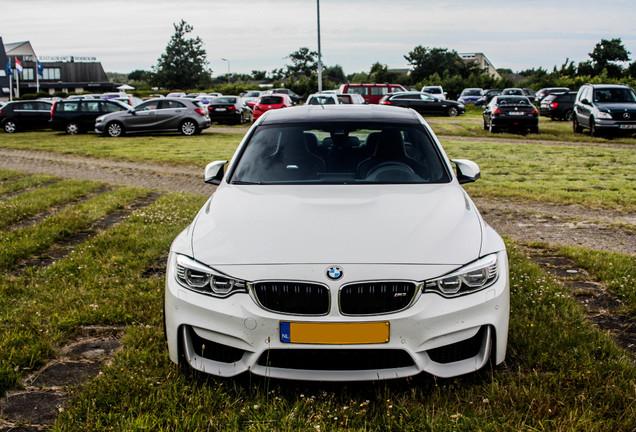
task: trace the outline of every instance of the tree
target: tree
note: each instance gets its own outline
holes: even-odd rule
[[[267,73],[266,71],[256,70],[252,70],[251,75],[253,80],[258,80],[256,81],[268,79],[267,78]]]
[[[589,55],[592,60],[596,74],[600,73],[605,69],[607,70],[610,77],[620,77],[622,73],[622,67],[615,62],[626,62],[630,60],[629,57],[630,52],[625,49],[620,38],[610,39],[612,40],[601,39],[601,42],[597,43],[593,51]]]
[[[147,72],[143,70],[134,70],[134,71],[128,74],[127,76],[128,80],[133,81],[142,81],[147,79]]]
[[[464,78],[468,77],[471,73],[478,72],[479,70],[478,66],[470,62],[465,62],[456,51],[450,51],[444,48],[431,48],[420,46],[416,47],[404,57],[413,68],[412,75],[412,80],[417,83],[424,80],[434,73],[441,75],[447,73],[451,76],[455,75],[459,75]]]
[[[211,81],[211,71],[207,67],[206,51],[203,47],[203,42],[199,37],[186,39],[186,35],[194,30],[192,26],[182,20],[177,24],[173,24],[175,32],[167,46],[165,51],[158,60],[158,64],[152,68],[155,73],[154,84],[167,89],[189,89],[210,87]]]
[[[323,77],[335,83],[345,83],[346,79],[343,69],[340,65],[334,65],[336,66],[326,67],[323,72]]]
[[[300,49],[290,54],[286,58],[290,59],[293,65],[286,65],[288,73],[288,76],[293,76],[299,73],[303,73],[306,77],[310,77],[315,71],[316,73],[318,67],[317,62],[317,52],[311,51],[306,47],[301,47]]]

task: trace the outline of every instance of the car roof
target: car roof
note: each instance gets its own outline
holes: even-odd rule
[[[402,123],[421,124],[420,120],[414,111],[394,107],[378,105],[349,105],[345,104],[326,107],[319,105],[307,105],[277,110],[271,110],[267,112],[262,116],[261,125],[293,123],[312,122],[318,121],[323,122],[341,121],[362,122],[370,121],[375,122]]]

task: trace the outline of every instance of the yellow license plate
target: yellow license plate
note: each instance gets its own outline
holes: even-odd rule
[[[385,343],[389,343],[389,322],[342,323],[317,323],[295,322],[280,322],[280,333],[281,341],[287,343],[328,344],[364,344]]]

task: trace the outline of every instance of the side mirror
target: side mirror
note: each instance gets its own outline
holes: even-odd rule
[[[591,102],[586,98],[585,98],[581,100],[581,103],[587,105],[591,105]]]
[[[219,185],[223,179],[224,173],[224,166],[229,161],[216,161],[208,164],[204,171],[204,183]]]
[[[457,173],[457,177],[460,184],[466,184],[464,183],[474,182],[481,177],[480,170],[477,164],[469,160],[459,159],[452,159],[451,161],[456,164]]]

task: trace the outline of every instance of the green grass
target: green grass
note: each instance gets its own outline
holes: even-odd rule
[[[53,355],[56,346],[70,337],[83,325],[130,325],[141,322],[156,323],[160,313],[162,283],[154,279],[142,278],[141,274],[165,255],[173,238],[187,225],[204,200],[203,196],[175,195],[163,197],[150,207],[133,213],[125,222],[91,239],[78,247],[64,259],[44,268],[30,268],[19,277],[4,273],[0,277],[0,318],[3,330],[0,334],[0,395],[15,387],[23,374],[41,365]],[[127,198],[119,196],[121,201],[126,202]]]
[[[630,150],[589,147],[548,146],[526,144],[449,142],[445,142],[444,147],[449,157],[471,159],[480,166],[482,177],[476,182],[465,186],[471,196],[485,196],[517,200],[536,200],[557,203],[579,204],[633,213],[636,209],[636,173],[633,169],[636,164],[636,152]]]
[[[0,268],[7,270],[13,269],[18,261],[45,251],[55,243],[62,241],[74,233],[87,229],[90,225],[109,213],[123,208],[135,199],[148,193],[145,191],[134,188],[122,188],[112,191],[106,192],[90,199],[83,203],[65,208],[38,224],[0,233]]]
[[[435,379],[425,375],[406,380],[373,383],[341,384],[290,382],[245,376],[233,379],[219,379],[195,374],[189,376],[169,362],[160,328],[160,299],[148,305],[153,311],[151,320],[129,328],[124,349],[100,377],[83,386],[56,423],[56,431],[157,430],[167,431],[240,430],[271,431],[326,430],[448,431],[461,430],[501,431],[534,430],[610,431],[629,430],[636,423],[635,398],[636,370],[631,360],[603,334],[586,323],[581,309],[566,291],[510,245],[512,297],[512,312],[507,366],[450,380]]]
[[[4,228],[10,225],[28,218],[57,205],[63,205],[75,200],[79,199],[105,185],[103,183],[80,180],[62,180],[56,183],[37,188],[12,197],[2,202],[0,206],[0,228]]]
[[[636,317],[636,256],[607,251],[597,251],[589,249],[569,247],[558,247],[559,253],[571,259],[578,265],[588,271],[594,279],[606,286],[610,292],[619,298],[625,305],[626,310],[631,316]]]
[[[110,138],[92,134],[69,135],[47,131],[16,133],[11,140],[0,140],[0,148],[13,148],[34,150],[120,160],[157,162],[162,163],[195,165],[203,167],[209,162],[215,160],[229,160],[232,156],[242,137],[241,133],[221,133],[208,130],[197,136],[185,137],[178,134],[138,135],[127,136],[120,138]]]

